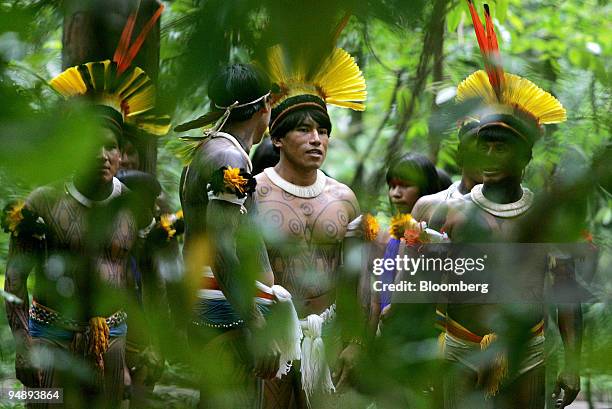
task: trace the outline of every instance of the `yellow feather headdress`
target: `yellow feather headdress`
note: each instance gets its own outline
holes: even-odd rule
[[[522,77],[504,72],[502,68],[498,44],[488,6],[484,5],[486,26],[483,26],[471,0],[467,0],[479,46],[485,62],[485,70],[480,70],[472,74],[460,83],[457,90],[457,100],[461,102],[472,100],[480,100],[487,108],[475,115],[480,124],[480,128],[493,125],[501,125],[509,128],[522,137],[531,142],[541,131],[541,125],[559,123],[566,121],[566,111],[560,102],[549,93],[540,88],[532,82]]]
[[[296,62],[292,65],[281,46],[277,45],[269,49],[267,62],[270,79],[279,88],[272,94],[272,111],[270,129],[274,128],[286,114],[297,109],[310,106],[326,111],[326,104],[352,109],[358,111],[366,110],[363,102],[367,96],[365,80],[353,57],[340,48],[333,48],[331,53],[319,66],[314,69],[306,63]]]
[[[51,80],[50,84],[58,93],[67,98],[84,96],[91,100],[94,104],[108,107],[119,114],[120,120],[154,135],[165,135],[170,129],[170,117],[166,115],[156,115],[152,112],[155,107],[155,88],[151,80],[142,69],[130,66],[148,33],[159,17],[163,9],[161,4],[157,11],[145,25],[142,31],[133,44],[129,44],[136,17],[135,13],[129,17],[112,61],[108,60],[96,62],[90,62],[69,68]]]

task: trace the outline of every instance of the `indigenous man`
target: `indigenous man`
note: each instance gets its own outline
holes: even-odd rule
[[[131,27],[128,23],[112,61],[92,62],[70,68],[51,81],[51,86],[63,96],[85,98],[91,102],[101,124],[95,136],[98,148],[87,169],[77,171],[71,180],[62,185],[39,188],[31,194],[23,205],[12,209],[4,220],[10,220],[11,242],[6,275],[5,290],[21,298],[21,304],[7,303],[7,316],[17,344],[16,371],[18,377],[27,387],[62,388],[65,407],[117,407],[123,397],[126,320],[124,291],[127,286],[127,259],[136,239],[138,225],[125,194],[128,189],[114,176],[119,167],[123,125],[129,123],[152,134],[165,134],[169,128],[169,118],[156,118],[149,113],[154,107],[155,92],[152,82],[140,68],[130,66],[142,42],[130,46]],[[28,309],[27,277],[33,268],[36,276],[32,306]],[[162,8],[151,19],[151,25],[159,18]],[[138,38],[144,39],[149,31],[146,27]],[[35,351],[37,358],[35,364],[30,353]]]
[[[533,202],[533,193],[520,185],[524,169],[531,159],[532,147],[544,124],[563,122],[566,118],[565,110],[556,99],[529,81],[515,75],[504,73],[499,64],[499,56],[491,18],[485,4],[486,33],[470,0],[469,5],[477,35],[486,63],[487,71],[476,71],[458,86],[458,101],[480,99],[485,107],[476,114],[478,125],[475,130],[478,149],[482,157],[483,184],[475,186],[465,200],[452,201],[437,210],[433,217],[434,222],[445,219],[443,227],[453,242],[515,242],[522,230],[534,228],[525,224]],[[445,408],[512,408],[541,409],[545,407],[543,321],[545,310],[542,302],[518,304],[448,304],[446,313],[445,358],[453,364],[453,371],[445,379]],[[578,367],[581,335],[581,309],[567,306],[559,309],[559,326],[566,350],[566,367],[559,378],[557,387],[565,389],[561,407],[568,405],[575,399],[579,389]],[[511,280],[524,290],[535,294],[535,299],[543,299],[544,277],[548,262],[542,257],[526,271],[521,268],[513,268]],[[501,352],[499,343],[504,344],[510,334],[520,340],[526,340],[520,353],[511,348],[509,353]],[[499,321],[507,321],[510,313],[514,316],[513,325],[504,325]],[[489,347],[498,352],[492,356],[486,351]],[[508,366],[508,361],[518,364]],[[484,350],[481,355],[474,352]]]
[[[184,253],[188,274],[198,274],[201,282],[190,339],[198,349],[198,356],[204,356],[201,384],[200,407],[228,408],[257,407],[261,382],[255,377],[269,378],[277,373],[278,356],[264,334],[267,329],[261,306],[254,301],[254,296],[264,300],[272,299],[270,294],[256,291],[255,281],[268,288],[273,286],[274,279],[262,241],[253,228],[251,220],[254,213],[251,196],[255,181],[251,176],[252,166],[248,153],[253,144],[260,142],[268,125],[271,111],[269,98],[270,86],[268,78],[251,65],[236,64],[224,68],[214,77],[209,86],[209,96],[213,110],[200,118],[179,126],[176,130],[181,131],[215,123],[193,147],[192,159],[182,174],[180,192],[185,218],[185,244]],[[208,267],[201,257],[204,252],[203,241],[207,237],[214,256]],[[203,346],[205,354],[200,354]]]
[[[457,161],[462,170],[462,176],[461,180],[453,183],[446,189],[436,193],[419,198],[412,210],[412,217],[417,220],[429,223],[431,217],[439,204],[452,199],[457,199],[470,192],[475,185],[482,182],[481,170],[478,166],[474,156],[476,152],[475,147],[474,129],[478,126],[475,122],[471,121],[461,126],[458,135],[459,140]]]
[[[89,404],[95,407],[117,407],[123,396],[125,339],[127,329],[123,293],[127,286],[126,268],[129,254],[136,240],[138,227],[134,214],[127,204],[125,186],[115,177],[120,161],[120,143],[124,121],[162,133],[169,127],[147,124],[142,114],[154,108],[153,84],[140,68],[126,68],[122,75],[116,77],[118,62],[106,60],[70,68],[51,81],[51,86],[65,96],[83,95],[93,100],[100,126],[95,136],[98,148],[87,169],[78,172],[64,185],[39,188],[29,196],[22,208],[13,209],[13,219],[22,221],[13,226],[5,289],[21,298],[22,304],[7,303],[8,318],[17,343],[16,375],[28,386],[63,388],[65,406],[82,407]],[[33,268],[36,276],[32,307],[28,309],[27,277]],[[30,350],[37,352],[38,360],[35,370],[29,360]],[[133,93],[126,97],[118,91],[132,86]],[[89,358],[84,362],[79,358]]]
[[[149,173],[124,167],[126,155],[128,165],[139,163],[139,154],[135,151],[126,151],[126,145],[132,142],[123,143],[123,156],[117,178],[128,187],[136,201],[135,206],[140,227],[145,226],[138,231],[138,244],[130,253],[128,272],[128,285],[133,290],[128,307],[128,325],[130,329],[127,335],[126,352],[126,362],[129,373],[128,395],[131,408],[144,408],[150,406],[148,398],[163,371],[164,361],[161,355],[161,334],[170,322],[167,290],[171,287],[172,283],[177,283],[182,271],[182,265],[179,253],[177,239],[183,231],[182,214],[163,213],[159,207],[161,187],[155,176]],[[175,344],[175,337],[167,344]]]
[[[320,341],[321,331],[334,317],[343,241],[351,222],[359,215],[359,207],[355,195],[347,186],[325,175],[320,169],[325,159],[332,127],[325,103],[333,100],[336,105],[362,110],[366,108],[361,104],[348,101],[363,101],[365,97],[365,81],[353,59],[341,49],[335,49],[328,62],[321,64],[322,70],[345,70],[353,81],[340,91],[331,89],[335,82],[300,80],[285,67],[274,72],[273,80],[281,85],[281,91],[274,98],[270,127],[272,142],[280,152],[280,160],[276,166],[266,169],[256,177],[257,181],[256,197],[261,223],[270,230],[266,238],[266,246],[276,281],[289,290],[293,297],[298,315],[303,318],[304,340],[302,344],[301,374],[294,368],[288,377],[266,381],[265,408],[289,408],[292,401],[299,408],[305,408],[313,392],[330,391],[334,389]],[[269,51],[270,67],[283,67],[283,50],[278,45]],[[320,372],[312,368],[313,353],[323,359]],[[346,358],[355,354],[357,345],[351,345],[341,357]],[[335,92],[345,93],[346,99],[335,99]],[[325,77],[326,71],[315,73],[312,78]],[[341,368],[342,382],[349,373]],[[310,347],[318,342],[322,348]],[[345,78],[336,78],[338,84]],[[336,67],[331,61],[340,62]]]

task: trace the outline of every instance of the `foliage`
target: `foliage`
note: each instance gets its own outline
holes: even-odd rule
[[[432,52],[422,48],[433,13],[433,3],[420,0],[364,0],[360,2],[319,0],[304,3],[305,10],[289,8],[284,0],[208,1],[177,0],[166,3],[167,9],[162,18],[159,87],[160,102],[173,113],[173,124],[198,116],[207,111],[206,81],[222,62],[251,60],[260,57],[267,46],[281,40],[294,47],[307,39],[314,48],[326,46],[316,33],[332,27],[349,9],[354,15],[337,43],[357,57],[368,83],[367,111],[361,115],[331,109],[334,131],[324,171],[345,183],[367,187],[369,210],[390,216],[384,184],[374,178],[396,132],[400,132],[401,150],[426,152],[439,165],[457,177],[455,121],[464,112],[452,102],[456,84],[482,65],[465,2],[458,0],[444,2],[444,32],[441,57],[442,77],[434,80],[430,63],[426,64],[423,92],[414,87],[423,55]],[[506,71],[525,76],[557,96],[568,110],[569,121],[551,129],[535,147],[533,160],[526,173],[525,184],[537,191],[550,189],[554,185],[572,186],[583,181],[591,181],[585,225],[592,233],[602,252],[599,282],[610,283],[610,255],[612,212],[612,191],[608,174],[611,124],[610,63],[612,44],[608,22],[612,5],[603,1],[559,2],[547,0],[498,0],[491,2]],[[0,207],[14,198],[23,197],[35,186],[66,177],[76,168],[82,167],[91,150],[94,125],[85,107],[63,104],[45,82],[60,72],[62,14],[58,2],[26,1],[1,1],[0,6],[0,97],[4,103],[0,115]],[[612,287],[602,283],[598,297],[601,303],[588,307],[587,324],[597,333],[586,361],[592,374],[610,374],[612,365],[603,348],[612,343],[610,303]],[[179,207],[178,192],[181,164],[174,154],[179,139],[172,133],[158,140],[158,176],[173,210]],[[8,242],[6,235],[0,235],[0,265],[5,266]],[[2,378],[10,372],[4,361],[0,367]],[[414,111],[406,121],[403,115],[411,103]],[[10,350],[2,348],[3,361],[12,355]],[[365,172],[356,179],[356,172],[361,163]],[[482,10],[482,1],[476,1],[477,9]],[[7,339],[6,326],[0,336]],[[607,156],[594,161],[604,151]]]

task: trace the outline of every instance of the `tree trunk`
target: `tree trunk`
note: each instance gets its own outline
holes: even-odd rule
[[[64,17],[62,59],[62,64],[64,68],[92,61],[99,61],[112,58],[128,16],[138,7],[139,0],[91,0],[87,1],[69,0],[64,2]],[[145,70],[155,84],[157,81],[159,66],[160,28],[159,21],[150,32],[133,64]],[[140,165],[140,170],[155,174],[156,170],[157,144],[153,136],[138,132],[137,139],[145,142],[139,143]],[[139,33],[144,23],[150,18],[160,4],[154,0],[142,0],[133,34],[133,38]]]
[[[405,135],[411,121],[413,117],[417,101],[420,97],[425,87],[430,70],[430,61],[435,45],[441,42],[440,36],[443,34],[444,20],[447,10],[448,0],[436,0],[433,6],[430,21],[425,30],[422,48],[416,72],[411,87],[410,100],[405,109],[400,115],[396,130],[387,147],[385,156],[381,162],[386,166],[398,153],[402,151],[402,139]],[[380,167],[369,179],[368,186],[381,186],[386,172],[386,167]],[[437,29],[440,25],[440,21],[442,21],[442,34]]]
[[[434,84],[434,91],[431,108],[430,121],[435,121],[439,110],[436,100],[438,89],[443,80],[443,55],[444,41],[445,19],[445,12],[440,17],[432,20],[431,28],[433,32],[434,47],[433,52],[433,59],[432,80]],[[429,157],[432,162],[436,164],[442,136],[439,127],[434,126],[430,126],[428,135]]]

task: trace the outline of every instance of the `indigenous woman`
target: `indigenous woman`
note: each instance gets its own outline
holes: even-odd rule
[[[387,172],[386,177],[388,188],[388,196],[395,215],[392,219],[389,232],[380,235],[380,242],[384,243],[384,259],[395,259],[400,249],[400,243],[403,236],[403,230],[399,227],[411,218],[411,212],[416,202],[421,196],[430,195],[441,190],[437,171],[433,163],[425,155],[410,153],[393,160]],[[390,292],[381,292],[374,296],[372,308],[372,320],[378,325],[380,314],[390,306]],[[395,275],[395,269],[385,269],[381,279],[385,283],[390,283],[394,281]]]

